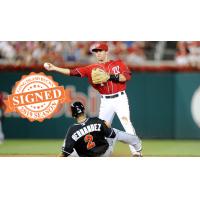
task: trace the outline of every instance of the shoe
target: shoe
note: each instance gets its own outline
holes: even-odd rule
[[[142,157],[142,152],[141,151],[137,151],[131,154],[133,155],[131,156],[136,157]]]

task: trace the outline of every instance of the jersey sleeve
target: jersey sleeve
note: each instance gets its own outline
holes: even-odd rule
[[[131,79],[131,72],[127,65],[125,65],[121,60],[120,63],[120,73],[124,75],[128,81],[129,80]]]
[[[89,70],[87,66],[85,67],[76,68],[71,70],[70,71],[70,75],[73,76],[88,77],[88,74]]]
[[[115,138],[116,135],[113,129],[108,127],[106,126],[108,125],[106,125],[104,120],[101,120],[102,126],[102,130],[103,132],[105,137],[110,138]]]
[[[76,67],[75,69],[70,69],[70,76],[74,76],[81,77],[81,74],[77,71]]]
[[[76,142],[72,139],[71,134],[71,129],[68,129],[68,131],[65,138],[62,148],[62,153],[65,154],[63,155],[67,157],[68,156],[75,150],[73,150],[75,143]]]

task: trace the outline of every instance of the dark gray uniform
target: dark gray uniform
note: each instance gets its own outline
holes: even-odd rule
[[[73,125],[69,128],[65,138],[62,150],[64,156],[69,156],[74,150],[75,149],[78,155],[82,157],[92,157],[101,156],[105,154],[105,153],[109,148],[109,144],[106,138],[113,138],[113,140],[116,136],[115,132],[112,128],[108,128],[103,120],[100,119],[96,117],[92,117],[94,118],[88,118],[82,123]]]

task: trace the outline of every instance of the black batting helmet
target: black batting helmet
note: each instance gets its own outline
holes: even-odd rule
[[[84,113],[85,109],[82,103],[77,101],[77,102],[72,103],[71,106],[72,115],[73,117],[77,117],[79,114]]]

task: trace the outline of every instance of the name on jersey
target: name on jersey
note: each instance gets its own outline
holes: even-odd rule
[[[72,136],[72,139],[76,141],[81,137],[89,133],[96,131],[100,132],[101,130],[101,124],[91,124],[89,125],[84,127],[75,132]]]

